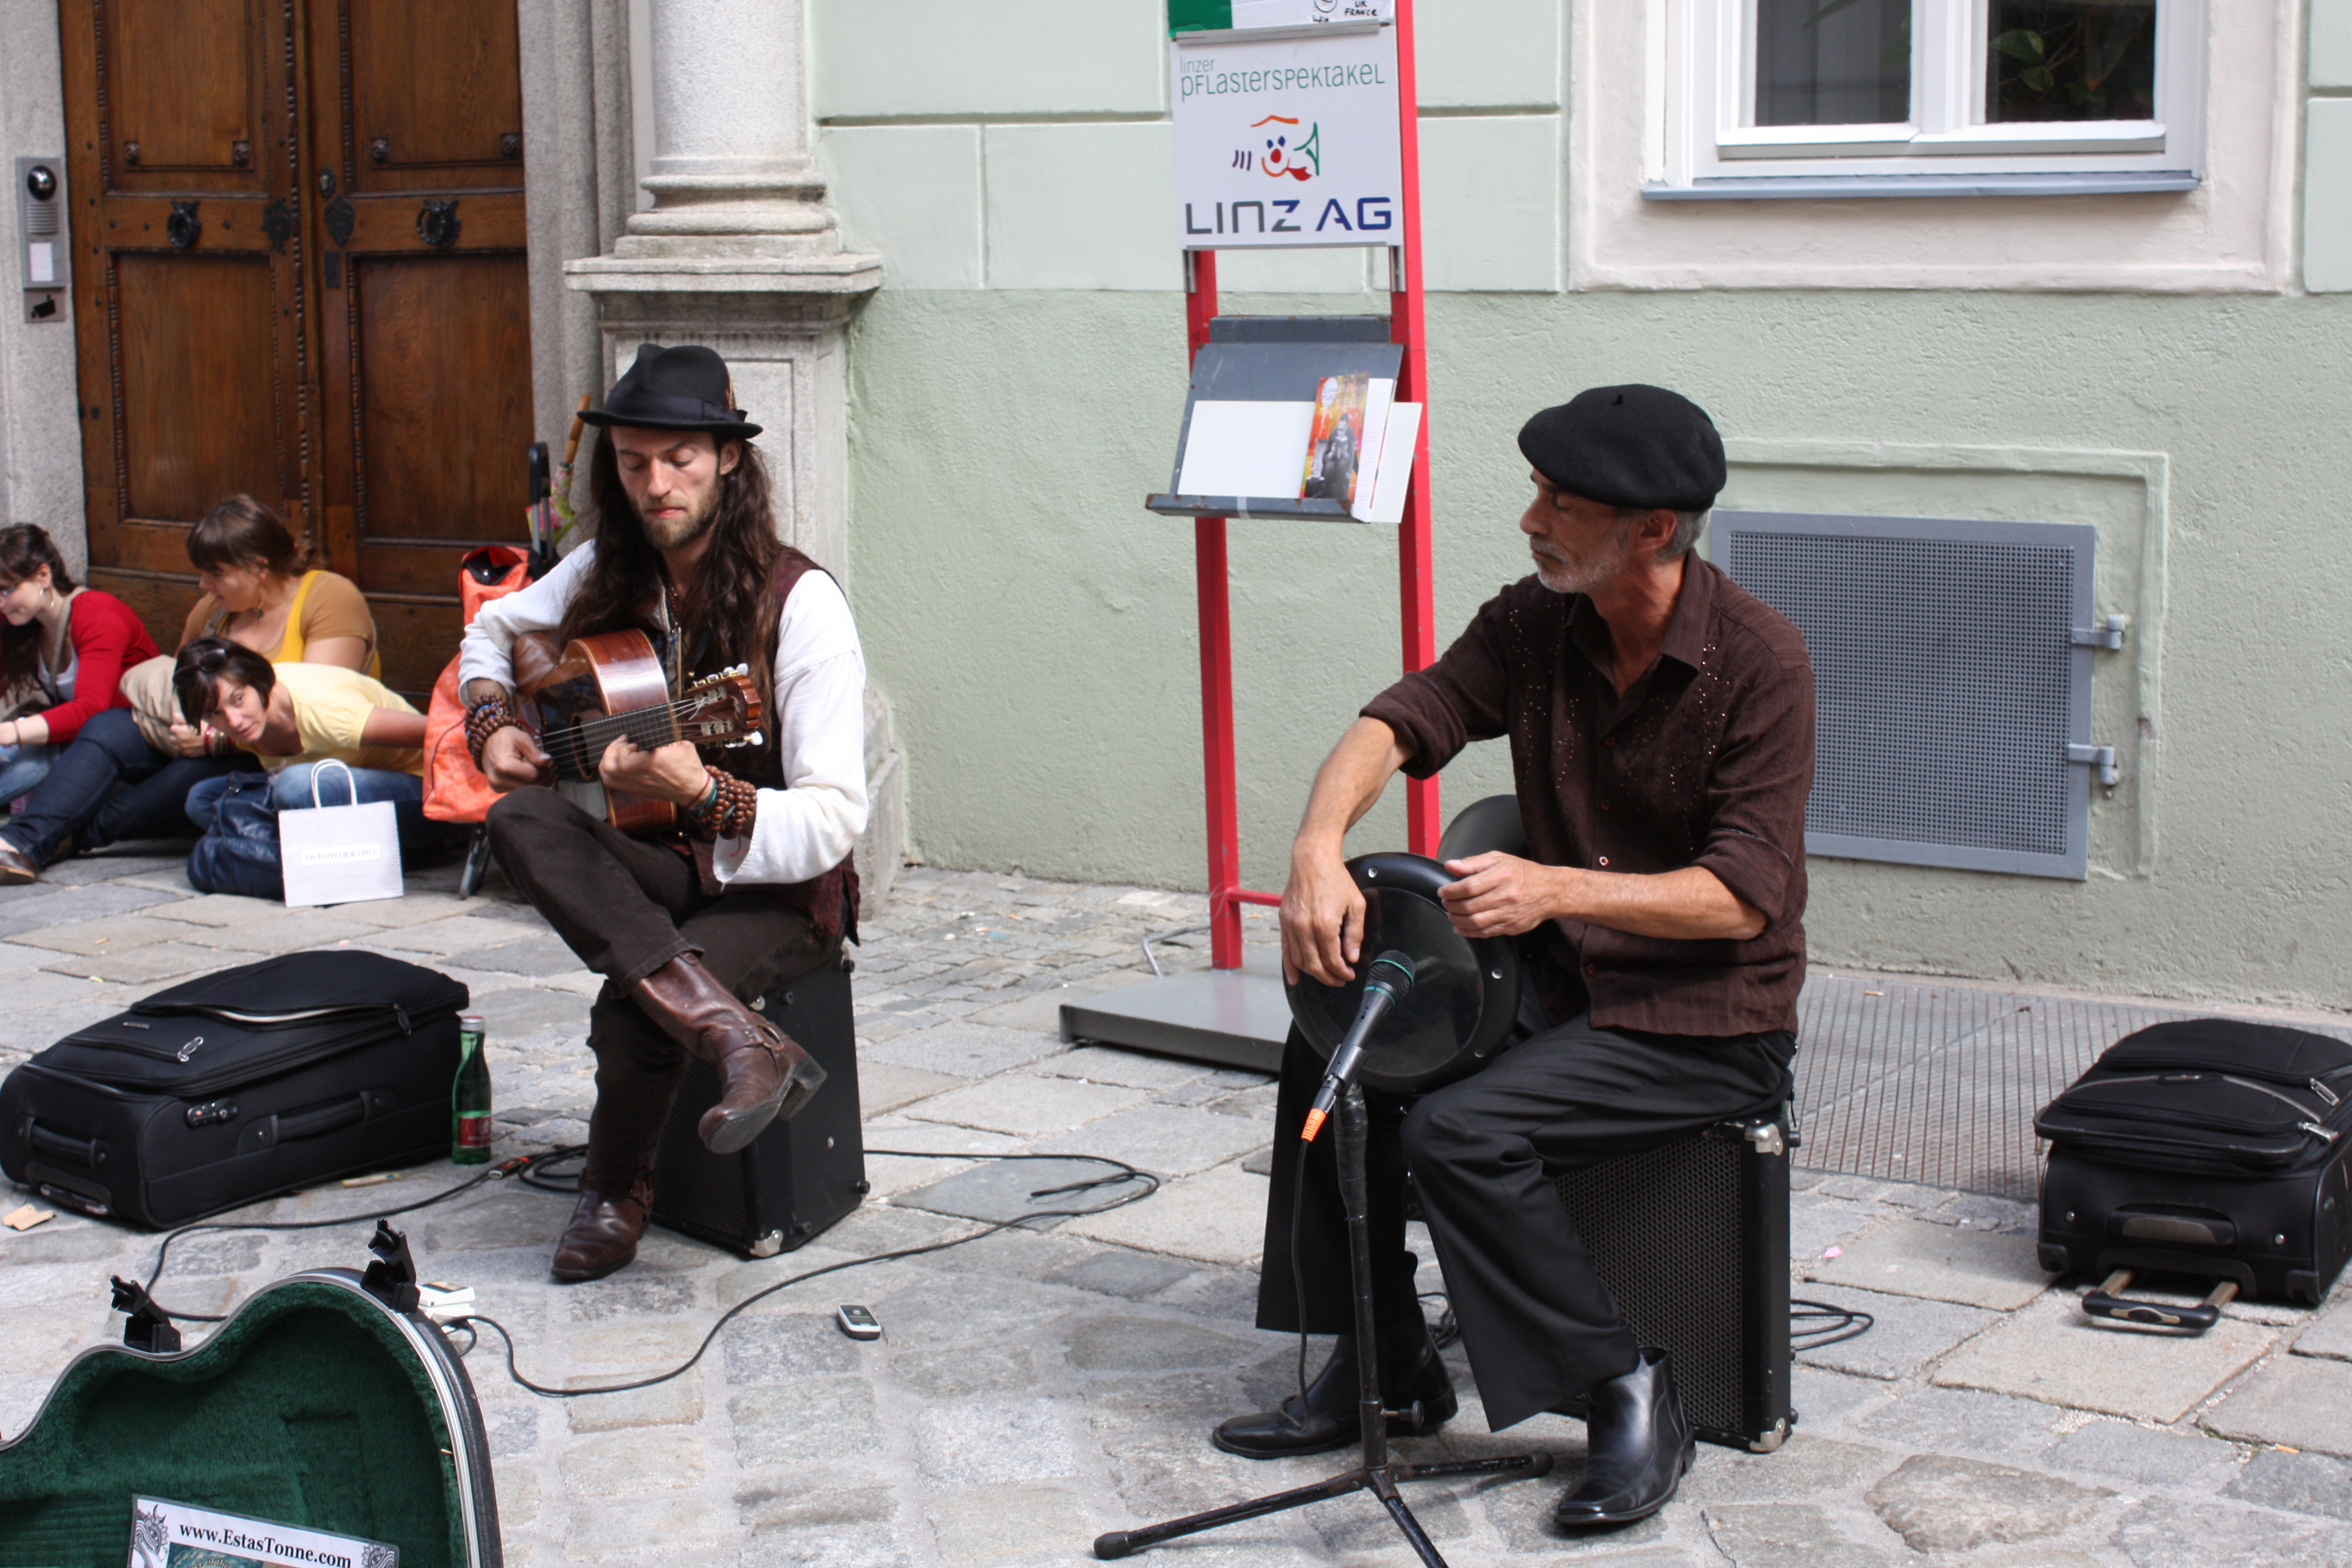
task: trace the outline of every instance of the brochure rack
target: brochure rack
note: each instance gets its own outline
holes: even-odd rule
[[[1291,1018],[1271,957],[1244,968],[1242,914],[1244,905],[1278,906],[1280,895],[1244,888],[1240,879],[1227,533],[1228,518],[1349,521],[1344,504],[1333,500],[1180,495],[1172,477],[1170,493],[1150,497],[1145,507],[1158,515],[1194,517],[1212,970],[1157,978],[1062,1007],[1064,1038],[1087,1038],[1270,1072],[1277,1067]],[[1427,392],[1412,2],[1394,0],[1396,121],[1402,177],[1395,244],[1390,247],[1391,311],[1388,317],[1249,318],[1220,317],[1214,243],[1185,247],[1186,315],[1192,371],[1183,436],[1204,386],[1255,397],[1312,398],[1317,377],[1359,371],[1396,377],[1395,400],[1427,405]],[[1413,444],[1411,479],[1398,539],[1402,669],[1418,670],[1434,661],[1432,531],[1427,477],[1429,417],[1424,412]],[[1438,781],[1405,779],[1408,848],[1433,855],[1440,833]]]

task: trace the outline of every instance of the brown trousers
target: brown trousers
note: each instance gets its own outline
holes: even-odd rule
[[[586,965],[607,980],[592,1007],[589,1044],[597,1059],[597,1099],[590,1127],[589,1169],[617,1184],[651,1169],[671,1100],[685,1065],[685,1052],[638,1007],[629,993],[637,982],[679,955],[692,952],[718,981],[746,1002],[838,959],[840,941],[821,937],[806,915],[775,892],[746,885],[715,895],[703,891],[693,860],[667,844],[630,838],[550,788],[530,787],[506,795],[487,817],[494,852],[503,871]]]

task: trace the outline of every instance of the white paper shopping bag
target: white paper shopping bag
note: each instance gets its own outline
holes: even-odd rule
[[[278,825],[286,906],[303,907],[397,898],[404,892],[395,805],[389,801],[356,805],[356,782],[347,765],[332,759],[316,765],[311,772],[312,808],[279,812]],[[319,781],[328,766],[341,767],[354,805],[323,806],[319,800]]]

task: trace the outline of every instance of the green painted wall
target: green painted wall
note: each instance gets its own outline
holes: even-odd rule
[[[2098,667],[2099,715],[2130,759],[2124,789],[2095,805],[2093,877],[2083,883],[1816,860],[1810,928],[1819,961],[2159,993],[2341,1005],[2352,930],[2352,698],[2347,691],[2352,530],[2344,521],[2352,303],[2333,298],[1846,292],[1432,296],[1429,306],[1440,645],[1489,593],[1527,570],[1514,526],[1526,484],[1512,437],[1526,414],[1590,384],[1642,379],[1680,387],[1707,406],[1740,452],[1823,441],[1931,448],[1913,470],[1742,465],[1724,502],[1780,508],[1862,495],[1885,510],[2099,522],[2101,608],[2137,612],[2141,561],[2116,529],[2116,480],[2037,474],[1955,447],[2158,454],[2161,632]],[[868,655],[909,759],[913,837],[932,862],[1191,888],[1203,886],[1192,530],[1142,513],[1142,495],[1167,485],[1184,380],[1181,299],[1172,292],[883,290],[856,321],[851,343],[853,583]],[[1399,668],[1393,535],[1350,526],[1232,524],[1244,879],[1278,889],[1288,840],[1314,765],[1355,710]],[[1444,775],[1449,808],[1507,786],[1499,745],[1475,749]],[[1402,843],[1395,790],[1355,837],[1359,849]],[[1247,311],[1318,308],[1313,299],[1229,299]],[[2160,703],[2147,661],[2162,652]]]

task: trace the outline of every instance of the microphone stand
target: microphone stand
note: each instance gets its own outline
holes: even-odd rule
[[[1095,1540],[1094,1555],[1100,1560],[1117,1559],[1161,1542],[1364,1490],[1378,1498],[1426,1568],[1446,1568],[1444,1558],[1413,1516],[1397,1488],[1399,1482],[1475,1476],[1532,1479],[1547,1475],[1553,1460],[1548,1452],[1422,1465],[1392,1459],[1387,1448],[1387,1413],[1382,1409],[1370,1272],[1365,1151],[1368,1120],[1362,1089],[1350,1079],[1344,1084],[1337,1110],[1337,1155],[1349,1242],[1358,1357],[1362,1463],[1319,1483],[1134,1530],[1107,1532]]]

